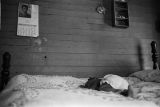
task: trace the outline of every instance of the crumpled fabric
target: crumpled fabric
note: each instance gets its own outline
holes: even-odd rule
[[[128,90],[128,88],[129,84],[127,80],[122,77],[121,77],[117,75],[111,74],[107,74],[109,75],[105,75],[102,79],[100,84],[102,84],[106,82],[111,85],[114,89],[127,90]]]

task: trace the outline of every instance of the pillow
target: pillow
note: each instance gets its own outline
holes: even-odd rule
[[[131,77],[136,77],[141,80],[143,81],[150,82],[160,82],[160,71],[158,70],[144,70],[136,72],[135,72],[128,76]]]

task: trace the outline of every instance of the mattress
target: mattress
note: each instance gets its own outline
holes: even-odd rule
[[[148,82],[139,81],[139,80],[131,78],[126,78],[133,86],[133,87],[138,89],[139,91],[138,95],[134,98],[129,97],[125,97],[116,93],[111,92],[99,91],[89,89],[81,88],[79,86],[84,84],[87,80],[87,78],[77,78],[69,76],[56,76],[36,75],[32,75],[22,74],[16,76],[11,79],[6,87],[2,92],[0,95],[0,107],[92,107],[145,107],[160,107],[160,83]]]

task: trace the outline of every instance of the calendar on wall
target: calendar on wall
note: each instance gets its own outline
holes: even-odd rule
[[[17,31],[17,35],[20,36],[24,36],[35,37],[39,36],[39,6],[37,5],[23,3],[19,3],[18,10],[18,20]]]

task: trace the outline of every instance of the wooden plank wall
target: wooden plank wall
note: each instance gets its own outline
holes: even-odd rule
[[[106,0],[106,15],[98,14],[95,10],[97,6],[102,0],[38,0],[33,3],[38,4],[40,8],[40,16],[39,14],[40,22],[40,36],[37,38],[24,37],[20,37],[16,36],[17,18],[17,12],[18,0],[2,0],[2,29],[0,33],[0,56],[6,51],[10,52],[12,56],[11,67],[11,76],[22,73],[32,74],[65,75],[70,75],[80,77],[84,77],[95,76],[99,77],[103,76],[108,73],[112,73],[117,74],[122,76],[126,76],[131,73],[143,69],[151,69],[152,67],[150,43],[152,40],[156,40],[158,42],[159,35],[155,28],[155,23],[157,16],[155,9],[155,1],[151,0],[129,0],[129,5],[130,27],[126,29],[116,28],[111,26],[112,19],[111,16],[111,7],[110,0]],[[2,58],[0,58],[0,64],[2,64]]]

